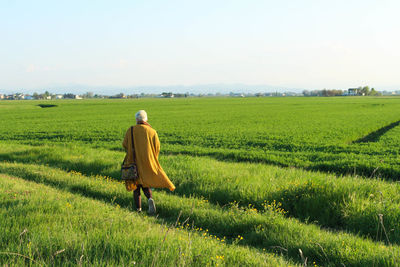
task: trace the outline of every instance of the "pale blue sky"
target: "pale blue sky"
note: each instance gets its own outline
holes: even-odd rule
[[[195,0],[89,1],[0,0],[0,90],[26,89],[31,90],[73,84],[126,87],[150,85],[183,85],[224,83],[263,84],[310,89],[335,88],[342,89],[366,84],[381,89],[400,89],[400,1],[394,0],[285,0],[280,1],[232,0]]]

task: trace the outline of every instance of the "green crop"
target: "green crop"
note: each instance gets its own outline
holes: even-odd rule
[[[398,183],[400,172],[399,150],[400,138],[400,98],[376,98],[349,97],[343,98],[215,98],[52,101],[0,101],[0,198],[3,209],[1,227],[7,231],[0,235],[0,251],[0,263],[5,264],[72,264],[129,265],[134,258],[127,251],[134,251],[138,263],[160,265],[286,265],[291,264],[365,266],[396,266],[400,259],[400,187]],[[124,155],[121,144],[126,129],[134,123],[134,113],[140,109],[147,110],[150,124],[157,130],[161,143],[160,161],[177,188],[174,193],[156,190],[155,195],[159,213],[157,219],[142,215],[141,226],[152,231],[139,238],[137,228],[130,233],[119,229],[109,230],[108,219],[122,224],[120,217],[132,216],[132,197],[119,182],[119,167]],[[158,254],[149,252],[158,246],[168,228],[173,232]],[[33,188],[32,199],[24,195],[23,202],[15,200],[9,191],[21,196]],[[72,215],[69,209],[59,209],[66,200],[77,211]],[[30,239],[17,239],[25,227],[30,231]],[[95,222],[95,214],[107,213],[106,219]],[[67,228],[66,232],[51,235],[53,229]],[[87,234],[92,227],[96,233],[105,232],[96,237]],[[49,221],[45,214],[55,212],[55,219]],[[79,214],[87,209],[92,210],[82,218]],[[131,239],[133,243],[125,248],[123,244]],[[218,253],[212,253],[212,246],[216,246]],[[88,249],[81,254],[82,245]],[[64,218],[71,215],[70,223]],[[12,214],[29,214],[20,217]],[[41,196],[41,191],[50,193]]]
[[[344,174],[359,174],[365,176],[384,177],[396,181],[400,173],[398,157],[399,146],[387,145],[388,141],[379,141],[400,127],[394,124],[400,120],[400,98],[359,98],[261,98],[237,99],[233,98],[189,99],[154,99],[63,101],[4,101],[0,103],[0,119],[4,122],[0,130],[0,140],[29,144],[68,143],[80,143],[94,147],[102,147],[110,149],[120,149],[121,138],[128,127],[134,123],[134,114],[139,109],[146,109],[149,114],[149,121],[158,132],[166,153],[179,153],[214,156],[219,159],[237,161],[261,162],[283,166],[295,166],[312,170],[319,170]],[[42,108],[37,105],[45,103],[56,107]],[[368,140],[369,134],[377,131],[379,133]],[[390,124],[398,127],[385,129]]]

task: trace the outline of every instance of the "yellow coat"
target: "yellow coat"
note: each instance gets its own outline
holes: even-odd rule
[[[169,179],[159,163],[158,159],[160,148],[160,142],[156,131],[148,125],[142,124],[133,125],[133,135],[135,147],[135,154],[139,177],[138,182],[134,184],[131,180],[126,182],[126,187],[129,192],[136,189],[138,184],[144,187],[161,188],[167,188],[172,191],[176,188]],[[127,152],[124,162],[126,164],[133,164],[133,158],[131,138],[131,128],[129,128],[126,133],[122,144]]]

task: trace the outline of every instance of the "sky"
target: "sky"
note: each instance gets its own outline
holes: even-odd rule
[[[69,86],[108,87],[169,86],[178,85],[227,84],[269,85],[280,87],[310,89],[344,89],[364,85],[387,90],[400,90],[400,1],[396,0],[273,0],[197,0],[141,0],[120,1],[88,0],[84,1],[0,0],[0,91],[29,91]]]

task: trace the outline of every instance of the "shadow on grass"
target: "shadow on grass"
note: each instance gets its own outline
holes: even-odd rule
[[[262,203],[265,199],[269,204],[274,201],[282,203],[281,208],[288,212],[286,216],[296,218],[303,222],[312,222],[325,228],[340,230],[344,230],[367,237],[376,239],[376,233],[379,227],[377,223],[375,214],[360,214],[357,220],[350,220],[345,215],[345,202],[349,200],[350,195],[346,192],[341,193],[330,191],[328,192],[317,189],[307,184],[291,188],[285,188],[279,191],[274,192],[266,196],[262,199],[253,198],[251,194],[244,194],[239,192],[239,190],[224,190],[223,186],[205,187],[199,186],[197,181],[186,180],[182,183],[177,182],[174,194],[182,196],[186,196],[190,195],[201,198],[205,198],[212,203],[219,206],[223,206],[235,201],[242,207],[246,207],[250,204],[259,210],[263,210]],[[38,164],[47,165],[61,169],[65,171],[72,171],[79,172],[87,176],[96,175],[108,176],[116,180],[120,180],[120,171],[115,169],[114,165],[95,161],[91,162],[70,161],[38,148],[23,151],[0,154],[0,160],[13,162],[14,161],[30,164],[35,161]],[[391,241],[400,245],[400,236],[396,235]],[[69,188],[70,192],[75,192],[83,194],[79,188]],[[102,200],[102,195],[96,196],[89,195]],[[128,203],[117,203],[125,207]],[[173,214],[171,219],[176,218],[177,214]]]
[[[96,161],[90,161],[86,162],[78,161],[74,160],[74,161],[65,159],[57,155],[52,154],[51,152],[45,151],[41,148],[34,148],[23,151],[14,152],[6,153],[0,153],[0,161],[17,162],[23,163],[30,164],[34,163],[42,165],[48,165],[52,167],[56,167],[65,171],[76,171],[88,176],[100,174],[104,176],[111,177],[115,179],[119,179],[120,175],[120,171],[114,169],[116,165],[112,164],[105,164],[104,162]]]
[[[340,191],[325,189],[314,185],[309,182],[290,187],[286,187],[270,193],[263,198],[251,196],[250,189],[248,194],[237,191],[229,191],[219,187],[202,187],[192,181],[188,181],[178,185],[174,193],[182,196],[189,195],[200,198],[205,198],[211,203],[220,206],[230,205],[230,203],[237,202],[239,207],[246,208],[250,205],[258,210],[263,210],[264,200],[273,207],[271,208],[280,213],[285,212],[285,217],[293,217],[304,223],[311,223],[318,225],[322,228],[337,231],[344,231],[376,241],[380,241],[385,242],[387,238],[383,235],[376,235],[380,228],[378,217],[379,209],[375,209],[373,205],[361,212],[354,212],[357,207],[347,206],[353,201],[352,196],[352,191]],[[385,227],[392,229],[398,228],[398,218],[400,214],[392,210],[392,211],[385,213]],[[400,232],[391,230],[388,234],[391,243],[400,244]],[[360,199],[360,203],[364,202]]]
[[[46,108],[57,107],[57,105],[53,104],[38,104],[37,106],[41,107],[42,108]]]
[[[369,156],[365,155],[360,155],[358,159],[349,159],[343,163],[343,156],[338,155],[336,158],[329,160],[324,159],[323,157],[319,158],[315,154],[307,153],[280,154],[279,152],[262,152],[265,154],[257,153],[245,153],[240,151],[236,152],[223,152],[213,151],[209,152],[195,151],[167,151],[162,154],[171,155],[184,155],[201,157],[206,156],[220,161],[227,162],[261,163],[285,168],[292,167],[309,171],[317,171],[340,176],[341,175],[359,175],[366,178],[381,178],[390,181],[396,181],[400,180],[400,167],[396,166],[398,163],[396,158],[393,162],[396,165],[385,163],[386,166],[369,166],[367,161],[363,160]],[[264,155],[269,153],[268,158]]]
[[[192,210],[186,205],[183,209],[178,205],[173,206],[169,205],[164,205],[161,200],[158,204],[159,209],[158,218],[160,224],[167,223],[173,225],[176,221],[177,217],[181,214],[183,219],[187,218],[187,223],[192,223],[199,227],[209,230],[210,234],[214,235],[220,238],[226,236],[231,238],[228,242],[237,244],[234,237],[241,234],[244,238],[239,245],[243,245],[252,246],[258,248],[267,248],[270,252],[280,253],[286,258],[295,262],[303,263],[298,254],[298,245],[292,245],[285,248],[280,247],[278,241],[273,236],[277,234],[278,228],[274,229],[271,224],[270,220],[260,217],[254,220],[246,220],[242,218],[232,218],[228,221],[229,217],[221,217],[220,213],[214,212],[220,208],[211,204],[212,210],[205,210],[201,211],[203,214],[198,214]],[[53,180],[32,169],[13,167],[5,167],[2,171],[10,175],[16,176],[26,180],[31,181],[53,187],[59,190],[65,191],[104,202],[108,204],[117,204],[131,211],[132,207],[132,197],[125,194],[117,197],[113,193],[99,192],[85,185],[73,184],[68,184],[72,181]],[[340,254],[328,252],[328,256],[317,248],[303,247],[303,253],[316,262],[321,263],[338,265],[345,260]],[[363,259],[358,266],[368,266],[376,264],[376,260],[372,254],[370,257]],[[268,233],[272,233],[272,238],[264,232],[257,231],[257,227],[265,223],[268,228]],[[286,253],[281,253],[283,248]],[[204,212],[209,213],[205,217]]]
[[[316,171],[338,175],[358,175],[367,178],[381,178],[390,181],[396,181],[400,180],[400,166],[397,159],[397,154],[390,155],[376,155],[376,162],[371,162],[371,154],[340,151],[331,154],[331,151],[320,152],[310,151],[284,152],[286,151],[260,151],[226,150],[200,147],[194,148],[189,147],[184,149],[166,148],[162,149],[162,155],[186,155],[196,157],[209,157],[220,161],[237,163],[241,162],[246,163],[261,163],[285,168],[290,167],[311,171]],[[94,162],[82,164],[82,163],[74,163],[60,159],[61,162],[54,161],[54,158],[42,159],[39,151],[34,159],[43,164],[49,164],[67,170],[75,170],[74,164],[81,164],[79,168],[81,172],[88,175],[100,172],[104,173],[104,163],[98,164]],[[12,161],[14,159],[23,162],[33,162],[31,161],[25,161],[27,156],[22,154],[4,153],[0,153],[0,160]],[[109,151],[123,152],[122,148],[111,145],[109,147],[99,146]],[[112,171],[103,174],[115,178],[119,178],[119,172]],[[27,152],[33,153],[33,149]],[[42,144],[34,144],[39,146]],[[60,144],[56,142],[53,144]],[[351,155],[351,157],[346,156]]]
[[[380,137],[390,130],[399,125],[400,125],[400,120],[397,121],[392,123],[376,130],[377,131],[374,131],[365,136],[354,141],[354,143],[358,143],[375,142],[379,141]]]
[[[111,193],[106,193],[97,191],[87,186],[75,184],[71,185],[69,181],[56,181],[41,175],[41,174],[32,170],[10,167],[12,168],[3,169],[2,172],[11,175],[30,181],[50,186],[56,189],[68,192],[93,199],[101,201],[108,204],[117,204],[126,209],[133,211],[133,196],[124,195],[124,196],[119,195],[118,197]],[[182,222],[183,220],[187,223],[196,223],[196,226],[204,229],[208,229],[210,234],[215,235],[221,238],[230,236],[234,237],[239,234],[246,237],[249,233],[249,229],[254,229],[254,225],[244,224],[246,225],[236,225],[235,230],[231,229],[227,231],[223,224],[218,224],[202,219],[196,222],[197,217],[189,210],[184,211],[178,206],[174,207],[167,205],[164,206],[162,201],[157,203],[158,211],[157,218],[160,224],[166,223],[172,225],[176,223],[178,216]],[[262,247],[262,242],[257,244],[246,238],[246,245],[249,245],[261,248]],[[264,239],[262,236],[258,236],[257,241]],[[297,250],[296,252],[296,261],[297,259]]]

